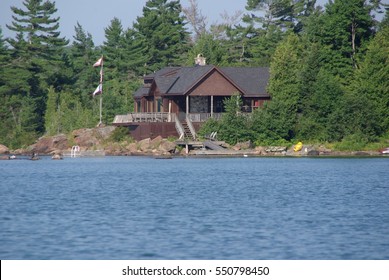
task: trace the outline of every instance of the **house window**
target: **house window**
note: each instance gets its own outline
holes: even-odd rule
[[[142,111],[141,108],[142,110],[141,105],[141,101],[137,101],[137,105],[136,112],[141,112]]]
[[[249,99],[244,99],[243,102],[242,108],[242,112],[248,113],[252,112],[252,101]]]
[[[157,110],[155,111],[160,112],[161,112],[163,108],[162,101],[162,99],[160,98],[156,100],[157,102]]]

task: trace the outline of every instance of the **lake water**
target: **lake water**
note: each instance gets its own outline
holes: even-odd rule
[[[0,161],[0,259],[281,259],[389,259],[389,158],[175,158],[171,160],[160,160],[144,157],[105,157],[101,158],[66,158],[60,162],[47,158],[37,161],[22,160]]]

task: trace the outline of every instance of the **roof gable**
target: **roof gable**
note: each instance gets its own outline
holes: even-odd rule
[[[242,93],[242,90],[240,89],[230,80],[221,72],[216,68],[214,68],[202,79],[195,84],[192,88],[188,90],[188,94],[192,96],[207,96],[211,95],[218,96],[229,96],[235,93]]]

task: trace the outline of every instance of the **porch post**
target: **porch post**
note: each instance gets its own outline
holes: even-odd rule
[[[171,113],[172,105],[172,101],[173,100],[169,99],[168,112],[168,122],[171,122]]]
[[[211,95],[211,119],[213,116],[213,95]]]
[[[189,113],[189,95],[187,95],[186,98],[186,115],[190,114]]]

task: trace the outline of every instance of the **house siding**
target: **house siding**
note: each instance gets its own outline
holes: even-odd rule
[[[235,87],[235,86],[216,70],[214,70],[200,83],[188,94],[191,96],[211,96],[209,95],[218,96],[230,96],[236,93],[240,93],[239,89]]]

